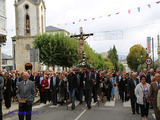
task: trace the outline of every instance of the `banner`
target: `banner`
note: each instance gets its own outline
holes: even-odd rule
[[[150,54],[151,52],[151,37],[147,37],[147,53]]]

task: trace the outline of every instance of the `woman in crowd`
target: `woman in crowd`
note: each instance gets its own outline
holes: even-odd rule
[[[10,76],[9,73],[5,73],[4,78],[4,95],[5,105],[8,110],[11,106],[11,93],[12,89],[11,91],[12,86],[12,82],[11,78],[8,77]]]
[[[50,88],[51,75],[52,74],[48,74],[47,81],[48,79],[48,86],[44,88],[47,90],[47,99],[49,102],[53,99],[50,98],[52,98]]]
[[[60,81],[58,85],[58,89],[57,102],[62,105],[64,105],[65,91],[66,87],[65,89],[65,83],[63,79],[63,75],[60,75],[59,77]]]
[[[119,90],[122,101],[122,102],[126,101],[124,102],[128,101],[127,92],[127,80],[125,74],[124,75],[123,73],[122,78],[119,83]]]
[[[42,101],[45,105],[47,100],[47,95],[48,89],[47,88],[49,84],[47,79],[46,78],[46,74],[45,76],[44,74],[43,79],[41,83],[41,87],[42,97]]]
[[[111,81],[112,79],[112,87],[111,96],[111,100],[114,101],[115,91],[116,84],[115,75],[113,74],[114,75],[110,74],[112,75]]]
[[[100,85],[101,91],[99,92],[101,92],[100,96],[102,97],[100,97],[103,103],[104,96],[105,94],[104,82],[105,78],[105,74],[103,73],[101,73]]]
[[[13,102],[17,101],[16,100],[16,89],[17,91],[16,84],[16,78],[14,73],[12,76],[12,87],[13,91],[12,92]]]
[[[147,82],[146,84],[146,77],[143,75],[140,77],[141,83],[138,84],[135,89],[135,94],[137,98],[137,103],[140,104],[141,112],[141,114],[142,120],[144,120],[148,117],[149,107],[149,96],[150,88],[149,90],[150,86]]]

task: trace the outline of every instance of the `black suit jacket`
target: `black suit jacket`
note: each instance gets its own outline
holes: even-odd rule
[[[131,98],[136,98],[135,94],[134,93],[135,87],[136,87],[134,83],[133,79],[132,77],[129,81],[128,79],[127,88],[127,94],[129,94]],[[137,78],[136,80],[136,85],[138,85],[139,84],[139,80]]]
[[[68,78],[69,90],[73,90],[73,89],[77,88],[77,76],[76,75],[72,73],[73,74],[70,73],[67,78]]]
[[[85,84],[85,89],[92,89],[93,87],[93,79],[95,78],[93,73],[91,71],[91,73],[87,73],[85,77],[84,76]],[[90,78],[87,76],[90,74]]]
[[[31,74],[29,78],[29,80],[34,81],[34,76]]]
[[[150,84],[152,80],[151,79],[151,74],[149,73],[147,73],[146,78],[146,82]],[[155,76],[154,74],[153,76]]]
[[[53,77],[52,75],[50,82],[50,89],[52,90],[58,88],[59,82],[60,80],[58,76],[56,76],[56,83],[54,87],[53,84]]]
[[[12,89],[12,79],[10,77],[7,81],[7,84],[4,80],[4,85],[6,88],[7,89],[3,91],[8,94],[9,93],[11,93]]]
[[[77,84],[77,88],[81,87],[82,89],[84,86],[83,80],[84,78],[84,73],[78,73],[75,75],[78,76],[76,75],[79,74],[80,78],[80,85]],[[78,79],[79,78],[77,78],[77,79]]]

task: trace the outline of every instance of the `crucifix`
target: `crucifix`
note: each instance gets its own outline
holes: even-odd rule
[[[79,45],[78,52],[79,52],[81,56],[81,61],[83,58],[83,53],[84,47],[83,46],[84,40],[86,40],[89,36],[93,36],[93,33],[87,34],[83,34],[83,29],[84,28],[80,27],[80,35],[72,35],[71,38],[74,38],[79,41]]]

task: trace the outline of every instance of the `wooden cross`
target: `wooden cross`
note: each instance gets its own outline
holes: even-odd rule
[[[93,33],[87,34],[83,34],[83,29],[84,28],[80,27],[80,35],[73,35],[72,34],[71,39],[72,37],[79,41],[79,45],[78,52],[79,52],[81,56],[81,61],[83,59],[83,55],[84,47],[83,48],[84,40],[86,40],[89,36],[93,36]],[[86,37],[85,38],[85,36],[86,36]]]

